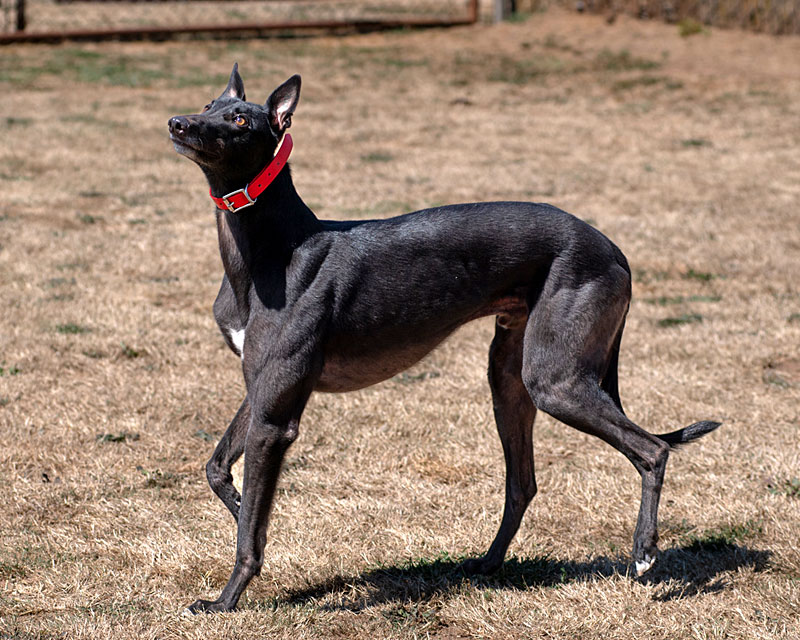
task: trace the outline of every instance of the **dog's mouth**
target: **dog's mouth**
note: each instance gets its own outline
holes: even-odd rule
[[[176,152],[184,156],[197,162],[204,161],[209,161],[215,158],[218,154],[208,149],[194,140],[190,140],[185,137],[171,133],[170,138]]]
[[[198,145],[194,144],[185,138],[171,133],[170,138],[177,152],[185,155],[188,153],[201,153],[204,151]]]

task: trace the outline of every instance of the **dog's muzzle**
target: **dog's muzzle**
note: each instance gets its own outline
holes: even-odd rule
[[[168,125],[171,136],[178,138],[184,137],[189,129],[190,124],[187,118],[183,116],[174,116],[169,120]]]

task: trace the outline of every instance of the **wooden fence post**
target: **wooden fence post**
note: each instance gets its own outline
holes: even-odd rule
[[[515,0],[494,0],[494,21],[499,22],[508,19],[515,11]]]
[[[25,0],[17,0],[16,5],[17,10],[16,21],[16,31],[19,32],[24,31],[26,26],[25,7]]]

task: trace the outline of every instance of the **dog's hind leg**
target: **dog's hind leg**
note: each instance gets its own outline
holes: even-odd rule
[[[484,574],[493,572],[500,568],[510,543],[517,531],[525,511],[536,492],[532,438],[532,430],[536,409],[523,383],[521,375],[525,321],[525,315],[497,317],[495,336],[490,350],[489,369],[489,382],[491,387],[496,424],[503,448],[506,465],[505,503],[502,521],[495,539],[485,556],[467,560],[463,566],[464,572],[472,574]]]
[[[232,466],[243,454],[247,432],[250,420],[250,402],[246,396],[244,401],[214,451],[206,466],[206,473],[209,484],[213,491],[222,501],[232,514],[234,518],[238,521],[241,497],[234,485],[231,470]]]
[[[530,317],[526,331],[522,376],[536,406],[560,421],[581,431],[597,436],[625,455],[640,473],[642,486],[641,503],[634,535],[633,556],[637,572],[642,573],[651,567],[657,555],[657,512],[670,446],[662,439],[642,429],[625,416],[618,401],[615,381],[609,385],[609,365],[614,365],[622,325],[627,311],[630,292],[629,275],[617,269],[575,282],[574,276],[565,269],[563,276],[554,268],[542,294]]]

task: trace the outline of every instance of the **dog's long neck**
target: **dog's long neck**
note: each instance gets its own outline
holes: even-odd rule
[[[256,204],[234,213],[217,209],[217,223],[221,256],[225,271],[234,292],[240,317],[245,325],[249,316],[251,296],[255,293],[267,308],[281,308],[285,303],[286,270],[296,249],[307,239],[321,230],[322,225],[296,192],[288,165],[258,198]]]

